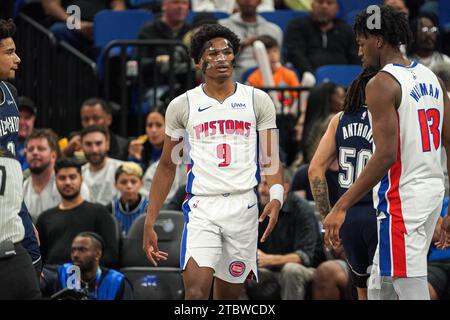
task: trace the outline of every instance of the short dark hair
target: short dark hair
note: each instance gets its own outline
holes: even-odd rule
[[[55,170],[55,174],[58,174],[59,170],[66,168],[75,168],[81,176],[82,172],[81,171],[82,166],[81,164],[77,159],[73,158],[62,157],[56,161],[54,169]]]
[[[43,138],[47,139],[49,145],[51,150],[56,152],[59,157],[60,155],[60,151],[58,143],[58,137],[56,133],[51,129],[47,128],[40,128],[38,129],[34,129],[31,133],[26,139],[25,141],[25,145],[27,145],[30,140]]]
[[[102,236],[95,232],[87,231],[83,232],[81,232],[76,235],[74,239],[78,237],[83,237],[90,238],[94,244],[94,245],[97,249],[101,250],[102,254],[103,254],[105,243],[104,245],[104,240]]]
[[[91,125],[93,126],[84,127],[80,133],[80,137],[82,141],[84,137],[84,136],[91,133],[97,132],[101,133],[105,136],[108,141],[109,139],[109,133],[107,129],[103,126],[95,125]]]
[[[106,101],[102,99],[97,97],[93,97],[86,100],[82,103],[81,108],[82,108],[85,106],[94,106],[98,104],[99,104],[104,112],[111,115],[112,113],[111,107],[110,106]]]
[[[366,37],[370,34],[376,36],[380,36],[387,42],[394,47],[398,48],[401,43],[407,46],[411,43],[411,33],[408,21],[404,14],[398,10],[390,6],[383,5],[379,6],[381,18],[381,28],[368,28],[368,20],[372,18],[372,13],[367,12],[365,9],[358,14],[355,20],[354,27],[354,31],[356,35],[363,35]]]
[[[16,27],[12,19],[5,20],[1,19],[0,20],[0,41],[4,39],[12,37],[15,33],[16,29]]]
[[[204,24],[195,32],[191,39],[190,54],[195,63],[199,63],[201,56],[204,51],[204,47],[206,42],[219,37],[227,39],[231,44],[234,54],[237,55],[240,45],[240,40],[236,34],[229,29],[221,25],[217,24]]]
[[[267,51],[268,50],[274,48],[279,48],[279,44],[277,43],[276,39],[269,35],[268,35],[265,34],[258,37],[257,40],[260,40],[264,45]]]

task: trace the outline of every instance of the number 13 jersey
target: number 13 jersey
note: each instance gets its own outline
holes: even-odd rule
[[[443,94],[439,81],[432,71],[423,65],[413,61],[411,65],[407,67],[397,64],[388,64],[381,70],[392,76],[401,86],[401,102],[397,110],[398,138],[397,161],[390,169],[388,173],[374,189],[374,207],[380,211],[389,213],[398,224],[398,228],[408,232],[417,228],[428,218],[434,208],[441,203],[444,193],[444,178],[441,160],[441,135],[444,115]]]
[[[241,193],[253,188],[259,183],[259,171],[257,158],[258,152],[258,131],[276,128],[275,115],[275,109],[272,101],[266,93],[256,88],[236,83],[235,92],[221,102],[206,94],[202,84],[174,99],[169,105],[166,114],[166,134],[171,137],[176,138],[183,136],[187,142],[187,150],[189,158],[187,186],[186,191],[195,195],[216,195],[228,193]]]

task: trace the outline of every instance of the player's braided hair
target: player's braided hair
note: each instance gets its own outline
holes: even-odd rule
[[[411,42],[412,37],[407,18],[403,13],[389,6],[384,5],[380,6],[381,22],[381,28],[371,27],[371,21],[373,13],[364,10],[357,15],[354,25],[354,31],[356,35],[360,34],[366,37],[370,34],[373,35],[380,36],[392,46],[397,48],[401,44],[408,46]]]
[[[345,113],[353,113],[358,112],[365,103],[365,88],[370,79],[377,74],[376,70],[372,68],[365,68],[359,75],[351,84],[346,93],[345,99],[344,100],[343,109]]]
[[[217,24],[203,24],[193,36],[191,40],[190,53],[191,58],[193,58],[195,63],[199,63],[202,54],[203,54],[205,43],[210,40],[219,37],[227,39],[231,44],[233,51],[234,55],[238,54],[240,44],[240,40],[237,35],[227,28],[221,25]]]
[[[12,19],[6,20],[0,19],[0,41],[2,40],[13,36],[16,30],[16,27]]]

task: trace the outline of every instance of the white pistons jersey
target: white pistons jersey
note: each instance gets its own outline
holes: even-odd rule
[[[257,131],[276,128],[275,119],[275,109],[269,96],[265,92],[236,82],[236,88],[234,93],[222,102],[208,96],[201,85],[174,99],[169,106],[166,115],[166,135],[176,138],[187,133],[187,148],[189,156],[188,174],[186,192],[196,195],[216,195],[228,193],[239,193],[244,192],[256,186],[259,180],[258,157],[258,135]]]
[[[426,274],[426,254],[434,226],[432,222],[437,218],[444,194],[444,177],[441,162],[441,135],[444,115],[443,94],[439,81],[432,71],[426,67],[416,62],[407,67],[396,64],[388,64],[381,70],[391,75],[400,84],[402,97],[397,111],[398,131],[398,145],[397,160],[387,174],[375,188],[373,192],[375,208],[380,212],[378,218],[381,222],[379,229],[379,254],[381,275],[402,277],[419,276]],[[431,236],[428,230],[424,230],[429,224],[431,228]]]

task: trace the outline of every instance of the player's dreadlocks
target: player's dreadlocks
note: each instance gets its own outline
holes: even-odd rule
[[[196,31],[191,40],[191,46],[190,55],[194,60],[195,63],[199,63],[202,54],[205,49],[205,43],[210,40],[219,37],[227,39],[231,44],[235,56],[239,52],[240,40],[237,35],[227,28],[218,24],[206,24],[201,26],[197,32]]]
[[[345,113],[353,113],[358,112],[365,103],[365,88],[370,79],[377,74],[376,70],[372,68],[365,68],[354,81],[353,81],[348,89],[344,100],[343,109]]]
[[[2,40],[13,36],[16,30],[16,27],[12,19],[6,20],[0,19],[0,41]]]
[[[364,35],[366,38],[369,34],[374,35],[379,35],[386,41],[394,47],[398,47],[401,43],[407,46],[411,43],[411,33],[408,21],[405,15],[392,7],[383,5],[384,6],[380,6],[381,22],[381,28],[370,28],[373,13],[369,13],[365,10],[357,15],[354,26],[354,31],[356,35]]]

